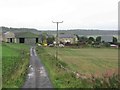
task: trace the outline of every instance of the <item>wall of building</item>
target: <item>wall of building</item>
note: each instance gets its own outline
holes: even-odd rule
[[[7,32],[3,34],[2,37],[4,42],[10,42],[10,37],[14,43],[15,35],[15,34],[11,32]]]
[[[75,43],[74,38],[59,38],[59,42],[61,42],[65,43],[70,42],[72,44],[74,44]]]
[[[25,43],[28,44],[35,44],[36,42],[36,38],[25,38]]]
[[[25,44],[35,44],[36,42],[36,38],[25,38],[24,41]],[[20,38],[16,38],[15,41],[15,43],[20,43]],[[38,37],[38,42],[39,44],[40,40]]]

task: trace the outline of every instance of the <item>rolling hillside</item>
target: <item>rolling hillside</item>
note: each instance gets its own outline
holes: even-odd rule
[[[59,30],[59,34],[62,33],[67,34],[71,34],[84,35],[118,35],[118,31],[116,30],[86,30],[78,29],[75,29],[71,30]],[[56,34],[56,31],[42,31],[51,35],[52,34]]]
[[[39,34],[41,32],[36,29],[26,28],[12,28],[4,27],[0,27],[0,32],[4,32],[3,33],[8,31],[17,32],[30,32],[35,34]]]
[[[61,33],[66,34],[70,34],[85,35],[111,35],[109,36],[113,35],[111,36],[115,35],[118,35],[118,31],[116,30],[94,30],[80,29],[73,29],[71,30],[59,30],[59,35]],[[56,34],[56,30],[40,30],[29,28],[12,28],[4,27],[0,27],[0,32],[5,32],[9,31],[16,32],[31,32],[36,34],[47,33],[49,35],[55,35]]]

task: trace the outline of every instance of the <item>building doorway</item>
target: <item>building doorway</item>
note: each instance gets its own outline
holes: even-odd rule
[[[13,41],[11,37],[10,39],[10,43],[14,42]]]
[[[19,43],[25,43],[25,38],[19,38]]]
[[[36,38],[36,43],[38,43],[38,38]]]

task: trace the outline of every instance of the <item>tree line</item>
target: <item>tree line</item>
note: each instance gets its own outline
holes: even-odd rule
[[[109,47],[111,43],[112,44],[119,45],[120,43],[118,43],[118,41],[116,37],[114,37],[112,38],[112,42],[108,42],[102,41],[102,37],[100,36],[95,37],[97,38],[92,37],[88,37],[82,36],[81,37],[77,35],[76,35],[78,40],[77,45],[80,46],[94,46],[98,47],[103,46]]]
[[[120,43],[118,43],[118,39],[115,37],[113,37],[112,42],[108,42],[102,41],[102,37],[100,36],[95,37],[97,38],[92,37],[80,36],[76,35],[78,41],[76,41],[78,42],[73,45],[82,46],[99,46],[103,45],[108,47],[108,45],[109,47],[111,43],[112,44],[119,45]],[[55,37],[54,36],[50,36],[46,34],[48,33],[43,33],[41,36],[41,42],[42,40],[41,44],[49,44],[47,45],[52,44],[53,44],[54,40],[55,42]],[[72,45],[69,43],[69,42],[65,44],[67,45]]]

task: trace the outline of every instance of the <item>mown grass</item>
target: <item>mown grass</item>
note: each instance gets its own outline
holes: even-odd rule
[[[62,60],[63,57],[67,55],[71,56],[68,58],[71,59],[73,57],[78,55],[78,56],[80,60],[79,52],[75,52],[74,49],[66,48],[62,48],[61,51],[62,53],[59,52],[59,58],[57,61],[54,56],[55,52],[54,48],[43,48],[37,47],[37,52],[45,66],[49,74],[49,76],[55,88],[114,88],[118,87],[118,82],[120,85],[120,79],[117,74],[115,74],[110,77],[109,78],[109,73],[105,74],[101,77],[94,77],[94,74],[91,74],[92,77],[82,78],[77,78],[75,74],[70,71],[67,71],[60,66],[59,63],[65,67],[66,68],[67,68],[78,71],[81,71],[80,73],[83,73],[84,73],[84,69],[87,73],[91,73],[91,71],[89,71],[89,68],[86,68],[87,67],[87,65],[91,64],[91,68],[94,63],[94,61],[89,62],[89,61],[87,62],[89,59],[86,59],[86,61],[87,64],[83,63],[80,63],[77,61],[74,66],[71,66],[73,62],[74,65],[75,60],[76,59],[72,59],[73,60],[71,63],[71,61],[65,62],[64,59]],[[99,65],[101,62],[99,62],[98,60],[98,65],[96,65],[96,69],[94,66],[93,70],[96,71],[101,70]],[[103,67],[101,67],[103,70],[104,72],[104,68],[107,69],[111,68],[111,66],[107,65],[108,62],[102,62],[102,63],[102,64],[106,63],[104,66],[106,65],[107,68]],[[91,54],[90,51],[85,53],[88,54],[88,56],[87,55],[84,57],[88,58]],[[73,68],[75,67],[78,67],[75,65],[84,65],[84,67]],[[114,59],[114,64],[116,61],[116,66],[113,65],[114,68],[118,67],[116,59],[115,61]],[[83,57],[85,52],[81,52],[84,54],[81,54],[82,56]],[[98,53],[97,59],[100,60],[98,56],[100,55]],[[109,49],[107,50],[111,50],[115,51],[113,49]],[[79,51],[79,49],[76,49],[76,51]],[[91,50],[93,51],[95,50],[93,49]],[[107,49],[105,51],[103,50],[104,53]],[[68,64],[72,63],[71,64],[71,65]],[[83,70],[83,72],[82,72],[82,68]],[[92,49],[88,49],[90,50]],[[101,49],[100,51],[102,51]],[[67,59],[65,60],[67,61]],[[104,61],[104,59],[102,60]],[[95,64],[97,64],[96,62]],[[101,71],[100,73],[102,73]]]
[[[3,43],[2,46],[2,87],[5,88],[20,88],[23,84],[25,80],[25,77],[26,75],[29,62],[29,46],[22,44],[17,44]]]

